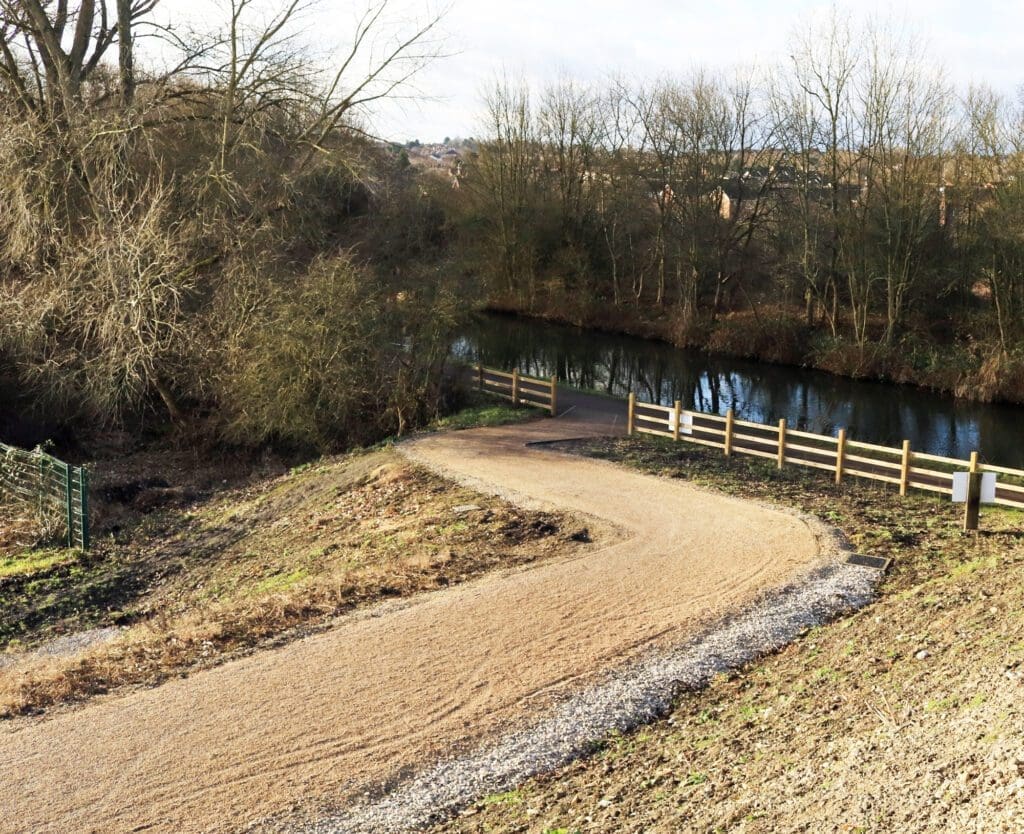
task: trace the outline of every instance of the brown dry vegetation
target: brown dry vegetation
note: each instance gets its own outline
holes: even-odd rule
[[[5,502],[0,507],[0,559],[5,554],[23,549],[32,545],[38,537],[39,521],[36,513],[24,505]]]
[[[60,2],[0,2],[0,177],[5,196],[0,210],[0,364],[4,370],[0,422],[25,426],[29,444],[48,438],[50,426],[87,434],[99,426],[173,423],[188,440],[198,436],[252,446],[271,444],[321,452],[353,448],[428,421],[445,406],[442,370],[453,330],[467,295],[438,268],[441,233],[431,200],[384,146],[368,138],[359,125],[371,104],[391,95],[439,52],[435,16],[390,10],[388,0],[372,3],[328,44],[314,29],[313,3],[291,2],[265,8],[251,0],[231,0],[208,14],[195,32],[169,7],[170,25],[153,0]],[[141,43],[163,42],[159,60],[146,62]]]
[[[115,518],[128,529],[100,543],[95,552],[31,551],[7,559],[12,569],[0,572],[0,638],[9,653],[0,655],[0,716],[11,716],[131,684],[153,685],[169,677],[212,665],[243,652],[329,625],[333,618],[357,606],[453,584],[490,570],[511,568],[584,545],[571,537],[580,529],[568,516],[521,510],[454,485],[413,466],[388,449],[323,460],[281,476],[260,479],[201,498],[211,467],[194,477],[191,485],[152,486],[137,492]],[[84,634],[99,626],[121,626],[115,639],[55,657],[24,651],[41,645],[45,651],[56,635]],[[143,516],[155,501],[166,507]]]
[[[890,489],[856,481],[835,489],[824,475],[774,470],[769,464],[747,460],[726,461],[714,453],[654,440],[592,442],[582,451],[739,494],[780,502],[815,514],[844,530],[858,550],[895,559],[877,602],[856,614],[810,632],[785,650],[732,675],[718,677],[707,690],[683,695],[667,718],[630,734],[610,736],[592,756],[505,794],[486,797],[455,820],[433,829],[438,832],[529,832],[533,834],[616,832],[878,832],[1017,831],[1023,811],[1024,759],[1019,746],[1024,659],[1024,553],[1020,512],[986,509],[981,535],[965,536],[959,529],[959,510],[943,500],[917,495],[900,501]]]

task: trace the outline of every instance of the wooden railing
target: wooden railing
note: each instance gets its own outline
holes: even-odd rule
[[[631,392],[628,402],[628,432],[649,434],[721,449],[725,455],[742,454],[774,460],[780,469],[789,464],[833,472],[837,485],[848,475],[897,485],[902,496],[911,488],[952,496],[952,476],[955,471],[992,472],[1001,476],[995,504],[1024,509],[1024,470],[979,463],[977,451],[967,460],[912,451],[910,441],[904,440],[900,449],[848,439],[846,429],[840,429],[836,437],[789,429],[784,419],[775,426],[737,419],[731,409],[723,416],[682,409],[678,401],[671,407],[638,401]]]
[[[520,374],[517,370],[505,372],[476,365],[478,387],[483,391],[487,391],[510,399],[514,405],[526,404],[548,409],[552,417],[557,415],[557,378],[553,376],[548,379],[537,378]]]

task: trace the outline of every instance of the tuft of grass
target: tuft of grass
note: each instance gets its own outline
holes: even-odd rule
[[[251,595],[258,596],[286,591],[292,588],[309,577],[309,570],[303,566],[292,571],[273,575],[253,585],[250,591]]]
[[[46,549],[40,550],[26,551],[16,555],[0,558],[0,579],[11,577],[28,575],[45,571],[74,562],[78,556],[78,551],[67,549]]]
[[[527,406],[517,408],[499,401],[475,404],[437,420],[429,427],[434,430],[460,430],[517,423],[535,419],[545,413],[540,409]]]
[[[524,803],[524,799],[520,791],[515,790],[489,795],[484,798],[484,804],[489,806],[492,805],[516,805]]]

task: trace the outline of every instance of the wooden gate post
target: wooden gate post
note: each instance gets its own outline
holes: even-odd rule
[[[478,380],[479,390],[483,391],[484,387],[484,369],[481,363],[478,363],[477,370],[478,368]]]
[[[779,422],[777,469],[781,470],[783,469],[785,461],[786,433],[787,422],[785,418],[781,418]]]
[[[976,531],[979,525],[982,475],[978,466],[978,452],[971,452],[967,499],[965,506],[964,531]]]
[[[681,401],[677,400],[674,403],[674,422],[673,437],[674,441],[679,441],[681,429]]]
[[[552,375],[550,379],[550,414],[553,418],[557,416],[557,376]]]
[[[732,408],[728,408],[726,415],[726,424],[724,442],[724,453],[726,457],[730,457],[732,453],[733,436],[734,426],[734,412]]]
[[[634,432],[635,402],[636,402],[635,393],[631,391],[628,397],[627,435],[632,436]]]
[[[841,484],[843,473],[844,461],[846,442],[846,428],[841,428],[838,433],[836,457],[835,478],[835,482],[837,485]]]
[[[519,406],[519,374],[518,369],[514,369],[512,375],[512,401],[514,406]]]
[[[912,456],[910,441],[908,438],[903,441],[902,452],[900,482],[900,496],[904,497],[907,495],[909,484],[910,467]]]

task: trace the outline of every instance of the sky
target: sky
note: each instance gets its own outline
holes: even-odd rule
[[[787,61],[791,32],[828,13],[833,3],[816,0],[564,0],[390,0],[389,17],[378,47],[444,8],[441,30],[445,55],[421,71],[400,100],[379,103],[367,117],[374,133],[392,140],[440,141],[445,137],[466,137],[482,133],[481,102],[483,90],[502,75],[523,79],[535,87],[564,75],[583,82],[598,82],[613,74],[637,78],[659,77],[696,68],[726,69],[741,64],[775,64]],[[924,37],[952,81],[962,87],[972,82],[984,82],[1010,95],[1024,82],[1024,57],[1019,48],[1024,27],[1024,4],[1016,0],[900,0],[874,5],[870,0],[845,7],[855,19],[882,13]],[[368,0],[325,0],[305,13],[303,35],[319,45],[325,60],[341,52]],[[216,18],[216,0],[167,0],[163,13],[208,21]]]

